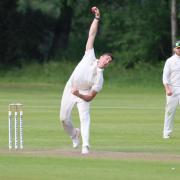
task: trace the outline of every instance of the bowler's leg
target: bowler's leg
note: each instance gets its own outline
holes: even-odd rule
[[[178,103],[178,98],[173,96],[167,96],[167,102],[165,112],[164,126],[163,135],[164,138],[169,138],[170,135],[173,129],[174,119],[175,114]]]
[[[89,107],[89,103],[85,101],[81,100],[83,101],[78,102],[77,105],[80,119],[81,125],[81,130],[82,142],[82,146],[85,147],[87,147],[85,146],[89,147],[89,138],[90,124],[90,120]]]
[[[71,94],[71,89],[66,86],[64,90],[61,102],[60,113],[60,119],[62,123],[64,129],[71,138],[75,136],[76,132],[76,130],[73,126],[71,117],[71,113],[75,103],[75,96]]]

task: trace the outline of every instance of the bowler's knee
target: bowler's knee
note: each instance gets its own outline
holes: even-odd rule
[[[80,116],[81,121],[89,120],[90,118],[89,112],[88,111],[84,111],[86,112],[83,112]]]
[[[61,122],[66,121],[68,118],[67,113],[65,113],[61,111],[60,112],[59,117]]]
[[[60,115],[60,122],[63,127],[67,126],[66,125],[66,118],[65,117]]]

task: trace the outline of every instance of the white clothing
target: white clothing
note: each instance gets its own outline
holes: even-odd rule
[[[102,89],[103,81],[103,75],[102,73],[103,69],[98,68],[97,65],[97,61],[94,53],[94,49],[91,49],[86,51],[84,56],[80,62],[76,67],[71,76],[68,82],[69,83],[71,84],[71,87],[76,87],[80,90],[91,90],[91,89],[97,92],[98,92]]]
[[[175,87],[177,86],[180,87],[180,57],[175,54],[168,59],[167,60],[164,67],[163,74],[163,84],[167,84]]]
[[[169,85],[172,90],[172,94],[173,95],[169,96],[166,95],[166,105],[165,114],[164,125],[163,136],[168,136],[172,133],[173,129],[174,120],[176,109],[180,102],[180,57],[175,54],[172,56],[166,61],[163,72],[163,84],[166,85],[166,84]]]
[[[77,105],[78,111],[79,113],[81,130],[82,142],[82,146],[89,146],[89,136],[90,122],[90,118],[89,109],[90,103],[76,96],[71,93],[72,88],[77,88],[81,94],[87,94],[91,91],[93,90],[97,92],[98,92],[102,89],[103,83],[103,70],[97,67],[97,61],[94,53],[94,49],[90,49],[85,52],[85,54],[82,59],[76,67],[66,85],[63,94],[61,102],[60,114],[60,118],[63,123],[64,128],[71,138],[75,135],[75,129],[73,126],[71,117],[71,113],[73,108],[76,103]]]

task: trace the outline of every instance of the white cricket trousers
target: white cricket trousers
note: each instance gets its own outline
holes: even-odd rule
[[[177,107],[180,103],[180,88],[173,88],[173,95],[171,96],[166,96],[166,107],[165,112],[164,127],[163,134],[164,136],[168,136],[172,133],[174,124],[174,119]]]
[[[85,101],[82,99],[76,96],[71,93],[71,87],[67,84],[65,87],[62,98],[61,102],[60,113],[60,119],[63,125],[64,129],[72,139],[75,135],[75,131],[76,132],[72,122],[72,119],[71,114],[74,106],[77,105],[78,110],[79,114],[80,122],[80,127],[82,139],[82,146],[89,146],[89,140],[90,122],[90,115],[89,111],[90,103]]]

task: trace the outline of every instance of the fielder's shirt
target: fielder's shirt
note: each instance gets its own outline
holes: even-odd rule
[[[164,64],[163,77],[163,84],[167,84],[173,87],[180,87],[180,56],[177,56],[175,53],[174,55],[167,59],[165,65]]]

